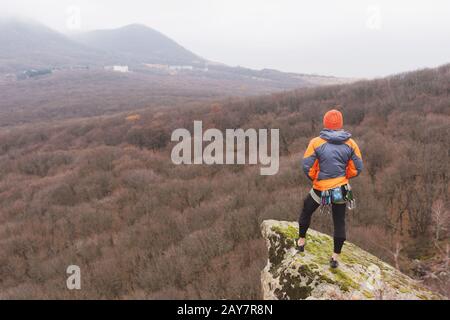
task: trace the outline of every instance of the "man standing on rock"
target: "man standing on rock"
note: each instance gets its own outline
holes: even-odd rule
[[[330,265],[333,269],[338,267],[338,258],[346,238],[345,221],[346,202],[353,201],[351,189],[349,183],[349,179],[358,176],[363,168],[361,152],[355,141],[351,138],[351,134],[343,130],[343,118],[342,113],[334,109],[325,114],[323,120],[324,129],[320,132],[320,136],[312,139],[305,152],[303,159],[303,169],[308,178],[313,182],[313,186],[305,200],[299,219],[299,237],[296,248],[302,253],[305,249],[305,236],[310,225],[312,213],[321,205],[325,206],[330,205],[332,209],[332,215],[334,226],[334,252],[330,260]]]

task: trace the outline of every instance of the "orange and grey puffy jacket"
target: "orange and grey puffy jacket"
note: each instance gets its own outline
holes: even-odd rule
[[[308,178],[313,181],[313,188],[322,191],[346,184],[350,178],[358,176],[363,168],[362,158],[360,150],[355,141],[351,138],[351,134],[343,130],[337,130],[323,129],[318,137],[312,139],[309,144],[303,158],[303,169]]]

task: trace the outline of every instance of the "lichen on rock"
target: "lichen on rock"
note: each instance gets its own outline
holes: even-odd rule
[[[329,236],[310,229],[307,234],[305,252],[301,253],[296,250],[295,242],[298,237],[298,224],[294,222],[267,220],[261,224],[262,234],[267,243],[269,255],[268,262],[261,275],[262,290],[264,299],[405,299],[444,299],[446,298],[423,287],[419,283],[383,261],[351,243],[346,242],[342,251],[339,268],[333,269],[329,267],[329,259],[333,249],[333,239]]]

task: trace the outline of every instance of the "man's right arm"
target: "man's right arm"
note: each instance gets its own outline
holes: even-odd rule
[[[311,140],[304,154],[302,164],[303,170],[306,175],[310,180],[314,180],[316,178],[317,174],[317,164],[318,162],[315,149],[314,146],[313,140]]]

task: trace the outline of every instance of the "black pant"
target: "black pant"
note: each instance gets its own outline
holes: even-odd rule
[[[332,215],[334,227],[334,252],[339,254],[346,239],[345,220],[345,216],[346,204],[332,204]],[[310,225],[312,215],[319,206],[319,204],[314,200],[310,194],[304,199],[304,204],[299,219],[299,237],[304,238],[308,229]],[[317,190],[313,190],[320,198],[321,191]]]

